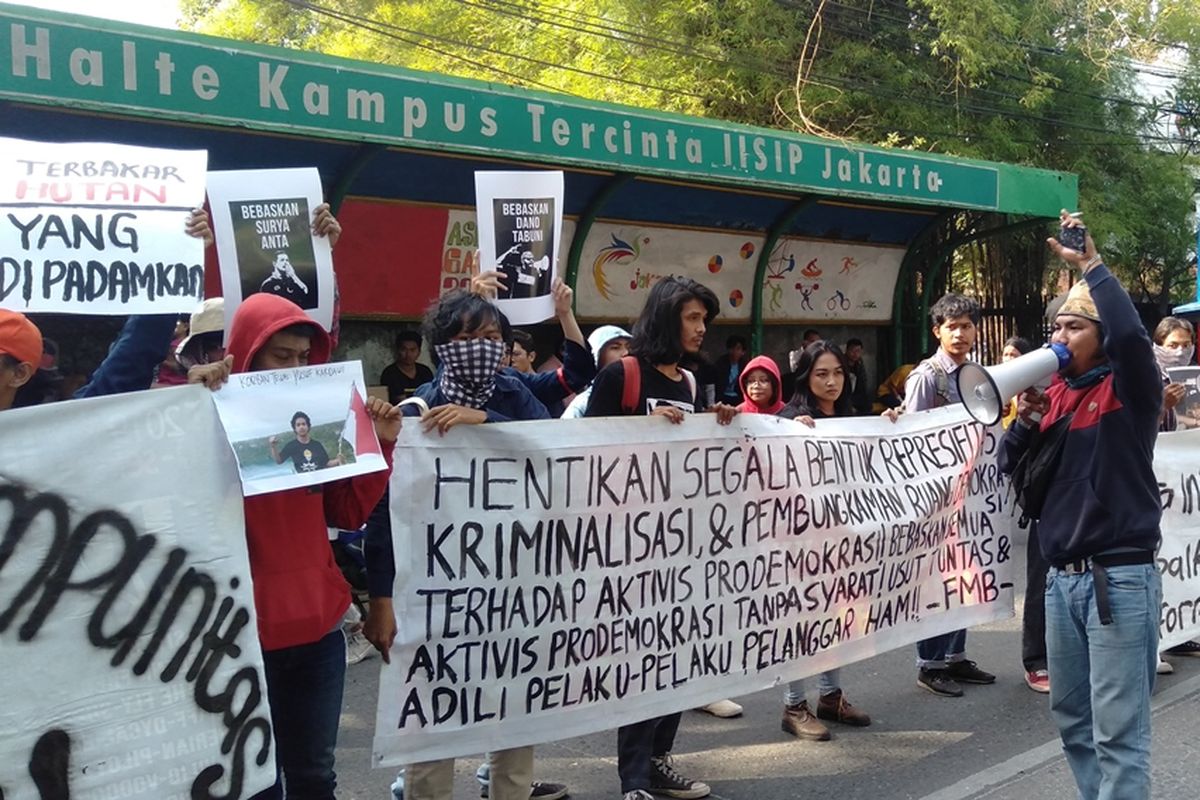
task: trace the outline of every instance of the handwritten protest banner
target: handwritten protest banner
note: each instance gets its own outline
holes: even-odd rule
[[[1163,602],[1160,623],[1160,649],[1164,650],[1190,640],[1200,638],[1200,456],[1200,431],[1187,431],[1159,435],[1155,450],[1155,472],[1158,479],[1163,506],[1163,541],[1157,557],[1163,580]]]
[[[356,361],[236,374],[213,397],[238,464],[245,496],[308,486],[387,469],[373,424],[366,412],[361,362]]]
[[[1013,614],[1009,526],[992,520],[1006,515],[1007,489],[994,460],[997,433],[973,422],[957,407],[890,421],[876,418],[820,421],[816,430],[773,417],[741,414],[729,428],[702,414],[676,427],[650,418],[564,421],[456,428],[442,438],[405,429],[391,484],[391,512],[397,568],[395,604],[400,632],[382,675],[375,745],[376,763],[392,765],[559,739],[592,732],[777,685],[944,632]]]
[[[29,312],[124,314],[190,312],[203,297],[203,242],[184,233],[187,214],[203,203],[207,153],[100,143],[48,143],[0,137],[0,307]]]
[[[558,251],[562,238],[564,189],[563,172],[478,172],[475,176],[480,268],[501,271],[505,286],[498,294],[497,303],[513,324],[531,324],[543,321],[553,316],[552,281],[558,273]]]
[[[216,171],[208,174],[208,193],[213,220],[225,302],[227,319],[231,319],[241,301],[253,294],[263,292],[279,295],[293,302],[327,331],[331,329],[334,306],[334,280],[332,251],[328,238],[315,236],[312,231],[313,211],[323,201],[320,177],[316,168]]]
[[[0,687],[0,796],[15,798],[121,798],[127,800],[210,797],[247,798],[274,783],[273,741],[244,535],[241,496],[235,491],[236,469],[207,390],[196,386],[0,412],[4,457],[0,466]]]

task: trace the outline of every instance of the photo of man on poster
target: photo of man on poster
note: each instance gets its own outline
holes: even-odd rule
[[[291,426],[296,438],[284,445],[282,450],[278,449],[278,436],[271,436],[268,441],[272,458],[277,465],[291,459],[296,473],[309,472],[341,465],[342,461],[340,456],[331,459],[322,444],[311,436],[311,421],[308,415],[298,410],[291,419]]]
[[[319,301],[318,273],[312,239],[309,206],[306,198],[282,198],[269,200],[237,200],[229,203],[243,298],[261,292],[281,296],[307,311],[317,308]]]
[[[496,269],[504,275],[505,287],[499,292],[498,299],[530,298],[550,295],[555,249],[554,223],[555,219],[555,198],[498,198],[493,200],[497,262]]]

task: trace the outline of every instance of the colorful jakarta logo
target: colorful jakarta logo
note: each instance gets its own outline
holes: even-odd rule
[[[723,259],[719,254],[711,256],[708,262],[708,270],[712,273],[718,273],[721,269],[723,265]]]
[[[605,271],[610,265],[631,265],[640,257],[640,246],[649,242],[648,236],[639,240],[637,236],[632,237],[632,244],[620,239],[614,234],[610,234],[611,243],[600,250],[593,262],[592,270],[594,282],[598,293],[606,300],[613,300],[613,288],[609,281]]]
[[[736,308],[742,305],[744,301],[744,296],[742,291],[734,288],[729,295],[729,302],[732,307]]]

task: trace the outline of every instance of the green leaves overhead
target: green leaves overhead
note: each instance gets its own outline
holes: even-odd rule
[[[1081,206],[1095,229],[1106,232],[1106,252],[1128,282],[1163,302],[1191,294],[1188,254],[1194,249],[1189,161],[1200,148],[1200,2],[1186,0],[641,0],[181,0],[184,25],[202,32],[481,79],[553,90],[605,101],[1076,172],[1081,176]]]

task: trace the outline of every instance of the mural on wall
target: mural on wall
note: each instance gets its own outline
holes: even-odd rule
[[[602,319],[636,317],[650,287],[664,276],[686,274],[708,285],[721,301],[723,319],[749,321],[758,253],[765,242],[762,236],[597,222],[584,245],[576,291],[580,317]],[[824,320],[843,322],[878,322],[890,319],[893,291],[904,249],[791,238],[779,240],[770,254],[763,282],[764,317],[769,321]]]
[[[708,231],[597,222],[589,233],[582,252],[576,284],[577,313],[584,320],[628,320],[637,316],[652,285],[668,275],[688,275],[706,284],[719,297],[722,320],[750,322],[756,265],[765,240],[762,234]],[[780,239],[771,251],[763,281],[764,318],[768,321],[830,322],[843,323],[887,321],[891,316],[893,291],[904,249],[794,238]],[[472,271],[478,268],[478,236],[473,209],[447,209],[440,249],[439,295],[456,288],[468,288]],[[564,219],[562,235],[564,252],[574,237],[575,223]]]

